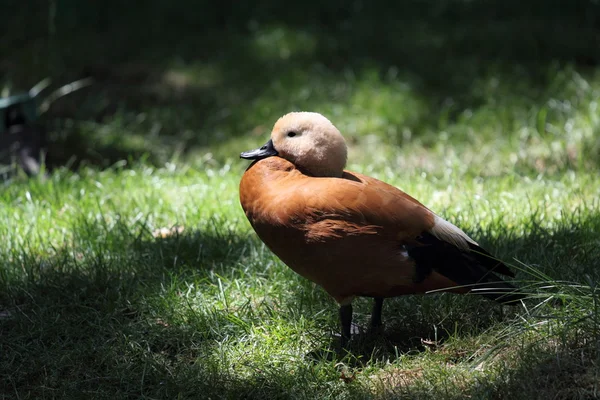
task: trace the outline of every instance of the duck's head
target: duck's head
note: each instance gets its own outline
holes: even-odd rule
[[[241,153],[240,158],[256,160],[272,156],[278,156],[288,160],[301,170],[313,176],[332,177],[341,177],[346,164],[347,154],[347,148],[344,138],[336,127],[326,118],[320,114],[311,112],[293,112],[285,115],[276,122],[272,131],[270,140],[261,148]]]

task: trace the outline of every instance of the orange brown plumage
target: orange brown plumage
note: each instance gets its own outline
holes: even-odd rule
[[[248,219],[261,240],[286,264],[296,272],[323,287],[341,306],[342,338],[348,340],[352,298],[365,295],[377,299],[372,321],[380,324],[381,298],[440,290],[467,293],[477,284],[483,287],[481,294],[502,301],[515,301],[520,297],[513,293],[514,287],[501,280],[494,272],[513,275],[505,265],[492,258],[461,230],[438,216],[413,198],[396,188],[374,178],[344,170],[347,152],[342,135],[325,117],[315,113],[290,113],[276,123],[269,142],[261,148],[250,152],[242,153],[242,157],[255,160],[245,172],[240,183],[240,201]]]

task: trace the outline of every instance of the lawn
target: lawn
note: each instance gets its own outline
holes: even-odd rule
[[[0,185],[0,398],[164,398],[535,399],[588,399],[600,397],[600,124],[599,13],[595,2],[473,2],[452,0],[371,7],[360,1],[340,12],[338,2],[281,5],[270,1],[257,8],[179,1],[179,8],[157,0],[140,7],[110,0],[85,8],[73,0],[37,1],[37,9],[9,0],[11,18],[0,27],[0,55],[0,85],[22,90],[49,75],[58,83],[92,75],[97,84],[56,102],[42,120],[50,132],[47,179],[16,176]],[[293,273],[256,238],[238,203],[238,183],[248,163],[238,159],[239,152],[263,145],[276,118],[290,110],[320,111],[336,124],[350,144],[349,168],[396,185],[454,223],[517,271],[517,283],[530,297],[517,307],[501,306],[479,297],[444,294],[399,297],[384,304],[384,333],[356,335],[348,351],[339,349],[337,305],[323,290]],[[361,298],[355,306],[357,324],[367,330],[371,302]]]

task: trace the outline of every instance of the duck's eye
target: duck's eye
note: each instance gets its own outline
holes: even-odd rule
[[[290,137],[294,137],[298,134],[296,133],[297,132],[291,131],[287,133],[287,136]]]

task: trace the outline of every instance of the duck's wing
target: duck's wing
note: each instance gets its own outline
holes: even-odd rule
[[[493,257],[458,227],[440,217],[412,197],[394,187],[376,179],[354,173],[346,173],[346,179],[310,180],[310,188],[306,188],[305,210],[310,210],[309,214],[325,219],[341,219],[361,226],[378,227],[387,235],[394,235],[395,239],[413,253],[415,260],[427,269],[433,269],[460,284],[470,284],[483,281],[500,280],[493,272],[513,277],[514,275],[505,264]]]
[[[400,241],[411,240],[423,232],[434,228],[436,215],[416,200],[400,190],[379,180],[358,174],[345,173],[344,178],[327,178],[306,180],[306,185],[299,186],[302,200],[302,214],[309,215],[318,220],[340,220],[362,226],[371,226],[381,228],[388,235],[394,235],[396,240]],[[451,236],[451,232],[446,235]]]

